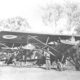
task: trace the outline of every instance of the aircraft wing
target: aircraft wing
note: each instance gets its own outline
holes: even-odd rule
[[[0,33],[0,43],[6,43],[8,46],[9,44],[12,45],[14,43],[16,46],[21,44],[25,44],[26,45],[28,43],[34,43],[34,44],[39,46],[40,47],[44,48],[44,47],[48,46],[50,49],[55,55],[58,54],[65,52],[65,50],[66,50],[73,46],[73,45],[62,43],[58,45],[54,46],[49,45],[48,43],[55,41],[53,42],[59,42],[61,38],[63,40],[69,39],[72,35],[59,35],[53,34],[55,35],[51,34],[44,34],[32,33],[28,33],[14,32],[3,31],[1,32]],[[78,35],[76,36],[74,36],[76,40],[80,40],[80,36]]]
[[[27,43],[27,40],[29,35],[33,36],[37,38],[41,41],[45,43],[46,43],[46,40],[49,39],[49,41],[56,41],[60,39],[61,39],[65,40],[70,38],[72,35],[65,35],[53,34],[49,34],[35,33],[31,33],[25,32],[27,33],[17,32],[13,32],[5,31],[1,31],[0,34],[0,42],[4,42],[7,43],[5,42],[14,43]],[[76,40],[80,40],[80,36],[79,35],[75,35],[77,36],[74,36]]]

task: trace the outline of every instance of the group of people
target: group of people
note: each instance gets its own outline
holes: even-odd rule
[[[51,61],[50,61],[50,55],[51,55],[51,53],[50,51],[49,48],[46,49],[45,50],[37,49],[36,50],[22,50],[20,49],[20,51],[18,50],[18,51],[14,51],[13,53],[7,53],[3,55],[6,55],[5,64],[9,65],[10,64],[16,63],[17,61],[20,61],[20,62],[27,62],[27,59],[30,60],[32,59],[32,60],[36,60],[37,62],[39,64],[38,62],[40,62],[41,61],[44,62],[45,59],[45,63],[44,64],[46,64],[46,69],[51,69]],[[42,58],[43,58],[43,59]],[[41,60],[42,59],[42,60]]]
[[[52,63],[51,63],[51,56],[53,58],[55,57],[54,53],[52,53],[49,47],[46,47],[46,48],[38,48],[38,49],[28,50],[28,49],[22,49],[21,47],[20,49],[17,50],[14,50],[12,53],[7,53],[5,55],[7,55],[5,60],[5,64],[9,65],[9,64],[15,64],[16,66],[17,62],[20,62],[20,63],[25,63],[26,65],[27,61],[32,60],[30,61],[31,62],[31,61],[36,61],[36,63],[34,65],[37,65],[38,64],[38,66],[42,66],[43,64],[45,64],[47,70],[50,70],[52,66]],[[52,54],[53,54],[53,55]],[[53,56],[53,57],[52,56]]]

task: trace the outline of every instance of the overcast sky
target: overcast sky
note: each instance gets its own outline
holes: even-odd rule
[[[65,3],[63,2],[67,0],[0,0],[0,19],[4,19],[11,18],[18,16],[20,16],[27,19],[29,23],[33,29],[35,31],[50,32],[52,32],[52,29],[47,27],[45,28],[46,27],[42,24],[40,15],[39,10],[41,6],[45,6],[44,7],[48,4],[51,3],[55,3],[53,2],[58,3]],[[74,1],[76,0],[71,0]]]

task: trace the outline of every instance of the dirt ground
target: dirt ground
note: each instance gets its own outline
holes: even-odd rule
[[[0,80],[80,80],[80,72],[78,71],[60,71],[62,72],[53,70],[47,70],[39,68],[21,68],[11,67],[5,66],[7,67],[0,67]]]

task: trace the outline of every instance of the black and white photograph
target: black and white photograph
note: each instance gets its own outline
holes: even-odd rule
[[[80,80],[80,1],[78,0],[0,0],[0,80]]]

